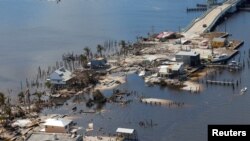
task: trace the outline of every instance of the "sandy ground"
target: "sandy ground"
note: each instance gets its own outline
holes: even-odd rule
[[[126,77],[125,75],[111,76],[113,75],[109,75],[105,76],[101,81],[100,79],[100,84],[98,84],[95,88],[96,91],[97,89],[102,91],[105,90],[112,89],[126,82]]]
[[[184,82],[185,87],[180,88],[183,90],[194,92],[201,91],[203,90],[203,89],[202,85],[195,82],[189,81],[185,81],[187,82]]]

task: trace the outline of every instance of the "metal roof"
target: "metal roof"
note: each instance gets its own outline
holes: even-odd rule
[[[226,38],[213,38],[213,40],[211,41],[216,42],[225,42],[226,40]]]
[[[180,70],[181,66],[182,68],[183,63],[176,63],[172,65],[172,69],[173,71],[177,71]]]
[[[192,51],[178,51],[180,52],[176,53],[176,55],[189,56],[195,56],[199,55],[199,53]]]
[[[66,81],[70,80],[72,77],[72,73],[68,70],[63,67],[61,68],[60,68],[56,70],[51,74],[50,75],[48,79],[47,80],[51,81],[52,84],[66,84]]]
[[[132,134],[134,133],[134,129],[124,128],[117,128],[116,132],[119,133]]]
[[[165,65],[163,65],[159,67],[159,73],[164,74],[168,74],[168,70],[169,66]]]
[[[65,126],[69,125],[72,121],[73,120],[64,119],[60,118],[58,119],[48,119],[46,120],[44,125],[49,126],[66,127]]]

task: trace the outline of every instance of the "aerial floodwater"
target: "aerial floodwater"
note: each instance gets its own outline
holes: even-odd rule
[[[0,91],[6,91],[7,89],[20,90],[20,81],[24,82],[26,78],[30,79],[35,76],[38,67],[46,68],[62,58],[62,53],[73,52],[83,52],[83,47],[88,46],[94,51],[96,50],[96,44],[102,44],[107,40],[118,40],[135,41],[137,36],[147,36],[147,32],[174,31],[178,31],[191,23],[191,21],[202,14],[202,12],[186,12],[186,7],[193,7],[198,3],[205,3],[205,0],[62,0],[58,3],[52,0],[0,0],[0,70]],[[250,124],[250,95],[248,91],[244,95],[240,95],[241,88],[246,87],[250,88],[250,83],[249,66],[239,72],[231,72],[224,69],[222,73],[217,73],[216,78],[219,80],[239,80],[239,87],[233,88],[229,86],[213,85],[209,85],[203,84],[204,90],[198,94],[164,87],[156,86],[150,87],[145,84],[143,79],[136,74],[131,74],[127,76],[127,82],[119,86],[120,89],[125,89],[129,91],[134,91],[145,97],[153,97],[172,100],[185,103],[185,107],[181,108],[143,104],[136,100],[125,106],[117,104],[111,104],[107,103],[99,107],[103,110],[93,114],[86,114],[72,113],[71,108],[76,106],[79,109],[87,110],[84,99],[80,97],[72,98],[60,107],[44,109],[42,114],[71,114],[75,117],[77,124],[85,129],[91,121],[94,123],[94,127],[97,135],[115,133],[116,127],[123,127],[137,129],[139,139],[142,141],[200,141],[207,140],[207,124]],[[214,30],[225,32],[232,34],[229,38],[244,40],[244,45],[239,48],[239,54],[234,59],[247,62],[249,57],[248,54],[250,47],[250,12],[239,11],[220,23]],[[104,95],[110,95],[113,90],[105,90]],[[142,126],[141,123],[148,123],[152,126]]]
[[[186,7],[190,7],[202,2],[202,0],[189,0],[185,1],[163,0],[158,0],[154,1],[150,0],[109,0],[105,1],[99,0],[63,0],[59,3],[52,0],[1,0],[0,11],[0,33],[1,31],[0,46],[1,51],[0,60],[0,90],[6,90],[7,88],[15,89],[20,88],[20,81],[25,81],[26,78],[31,79],[39,66],[46,68],[50,65],[54,65],[57,60],[60,60],[63,53],[74,52],[83,52],[83,47],[88,46],[95,52],[97,44],[102,44],[107,40],[116,40],[135,41],[137,36],[144,36],[153,29],[155,32],[165,30],[178,31],[180,27],[185,28],[193,18],[198,17],[200,13],[186,14]]]

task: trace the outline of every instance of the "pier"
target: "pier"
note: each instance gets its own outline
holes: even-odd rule
[[[199,11],[206,11],[208,9],[205,7],[199,7],[195,8],[187,8],[187,12],[189,12],[196,11],[194,12]]]
[[[184,31],[185,33],[192,34],[199,34],[211,31],[211,30],[216,24],[219,20],[220,19],[227,13],[232,13],[236,11],[237,10],[237,6],[241,4],[245,0],[229,0],[223,3],[223,4],[219,6],[215,6],[207,11],[205,14],[198,18],[193,21],[192,21],[191,25],[188,26]]]
[[[225,85],[229,85],[227,86],[231,85],[235,85],[234,82],[230,81],[219,81],[207,80],[206,83],[211,84]]]

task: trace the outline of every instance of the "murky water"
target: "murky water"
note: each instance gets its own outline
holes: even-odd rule
[[[137,35],[146,35],[153,25],[156,31],[168,29],[177,31],[179,26],[187,25],[191,20],[200,13],[190,14],[185,13],[185,8],[204,1],[198,0],[189,0],[185,1],[167,0],[108,0],[104,1],[98,0],[63,0],[59,4],[42,0],[38,1],[34,0],[0,0],[0,16],[2,20],[0,24],[1,37],[0,42],[1,53],[0,58],[0,82],[2,90],[6,86],[19,86],[19,82],[27,77],[30,77],[39,65],[46,66],[51,64],[60,59],[61,54],[68,51],[81,51],[85,45],[91,46],[94,51],[96,43],[100,43],[108,39],[117,40],[123,39],[130,40],[134,40]],[[135,128],[138,132],[140,140],[145,141],[151,141],[155,140],[164,141],[169,140],[173,141],[194,140],[194,141],[207,140],[207,124],[249,124],[250,120],[250,96],[248,91],[245,95],[239,96],[239,92],[242,87],[250,87],[250,78],[247,64],[245,68],[242,72],[236,73],[225,71],[221,74],[217,76],[217,80],[237,80],[241,82],[238,88],[233,89],[227,86],[208,86],[204,85],[205,91],[199,94],[194,94],[156,86],[152,87],[147,87],[144,83],[143,79],[134,74],[128,76],[128,83],[121,85],[120,88],[130,90],[135,90],[140,94],[148,97],[163,98],[183,102],[189,106],[182,108],[172,108],[160,106],[145,105],[136,100],[126,106],[122,106],[118,104],[105,104],[101,112],[94,114],[86,114],[72,113],[71,108],[77,105],[78,110],[88,110],[84,102],[73,103],[69,101],[68,104],[56,109],[46,109],[44,113],[57,113],[73,115],[80,118],[76,119],[78,125],[86,128],[88,122],[94,122],[95,132],[102,126],[102,130],[96,134],[110,133],[114,133],[117,127]],[[247,61],[248,57],[250,31],[249,26],[250,13],[246,12],[241,12],[231,16],[228,20],[217,27],[217,30],[224,31],[225,27],[229,33],[233,34],[232,38],[244,40],[245,44],[240,49],[240,54],[234,58],[238,59],[239,55]],[[139,126],[139,121],[151,122],[151,118],[154,126],[145,128]],[[105,95],[110,95],[111,91],[105,91]]]
[[[184,1],[166,0],[88,0],[63,0],[57,4],[56,1],[50,0],[0,0],[0,51],[0,90],[4,91],[8,88],[16,89],[20,89],[20,81],[25,81],[26,78],[31,79],[36,73],[39,66],[46,70],[48,66],[55,65],[56,60],[61,60],[61,54],[69,52],[82,52],[84,47],[89,46],[95,52],[97,44],[102,44],[107,40],[126,40],[131,41],[135,40],[137,36],[145,35],[153,29],[155,32],[165,30],[173,30],[178,31],[179,27],[184,27],[194,18],[201,14],[199,13],[186,14],[186,7],[192,7],[197,3],[201,3],[202,0],[188,0]]]
[[[126,106],[122,106],[118,104],[106,104],[103,109],[103,111],[97,114],[75,114],[80,117],[77,121],[80,126],[87,127],[87,123],[93,120],[95,129],[97,130],[101,127],[104,129],[94,134],[102,135],[103,134],[114,133],[117,127],[122,127],[133,128],[137,130],[139,134],[139,138],[144,141],[150,141],[155,140],[164,141],[169,140],[173,141],[194,140],[207,140],[207,124],[249,124],[250,113],[248,110],[250,107],[250,97],[248,92],[244,95],[240,96],[240,89],[244,87],[250,87],[249,78],[249,68],[247,64],[243,71],[235,73],[225,70],[221,73],[217,73],[216,80],[232,80],[239,81],[239,86],[234,89],[230,86],[208,85],[204,84],[205,90],[199,94],[193,94],[189,92],[183,92],[171,89],[158,87],[159,86],[149,87],[145,85],[143,79],[134,74],[130,75],[127,83],[120,86],[121,89],[134,90],[138,92],[141,95],[148,97],[163,98],[181,102],[183,102],[189,106],[182,108],[172,108],[161,106],[144,105],[136,100]],[[248,58],[249,42],[248,36],[249,32],[247,26],[249,24],[246,19],[250,17],[250,14],[246,12],[240,12],[231,17],[224,23],[218,26],[216,30],[223,31],[227,26],[227,31],[233,34],[230,38],[240,39],[245,41],[245,43],[240,49],[240,53],[234,58],[237,59],[241,58],[241,63],[243,59],[247,62]],[[70,109],[77,104],[79,109],[88,110],[83,103],[79,104],[71,103],[71,105],[58,109],[58,113],[68,113],[72,114]],[[141,121],[150,123],[152,118],[154,127],[140,127],[139,122]],[[54,113],[55,109],[45,111],[49,113]],[[111,91],[105,91],[105,95],[110,95]],[[239,24],[244,22],[244,24]]]

